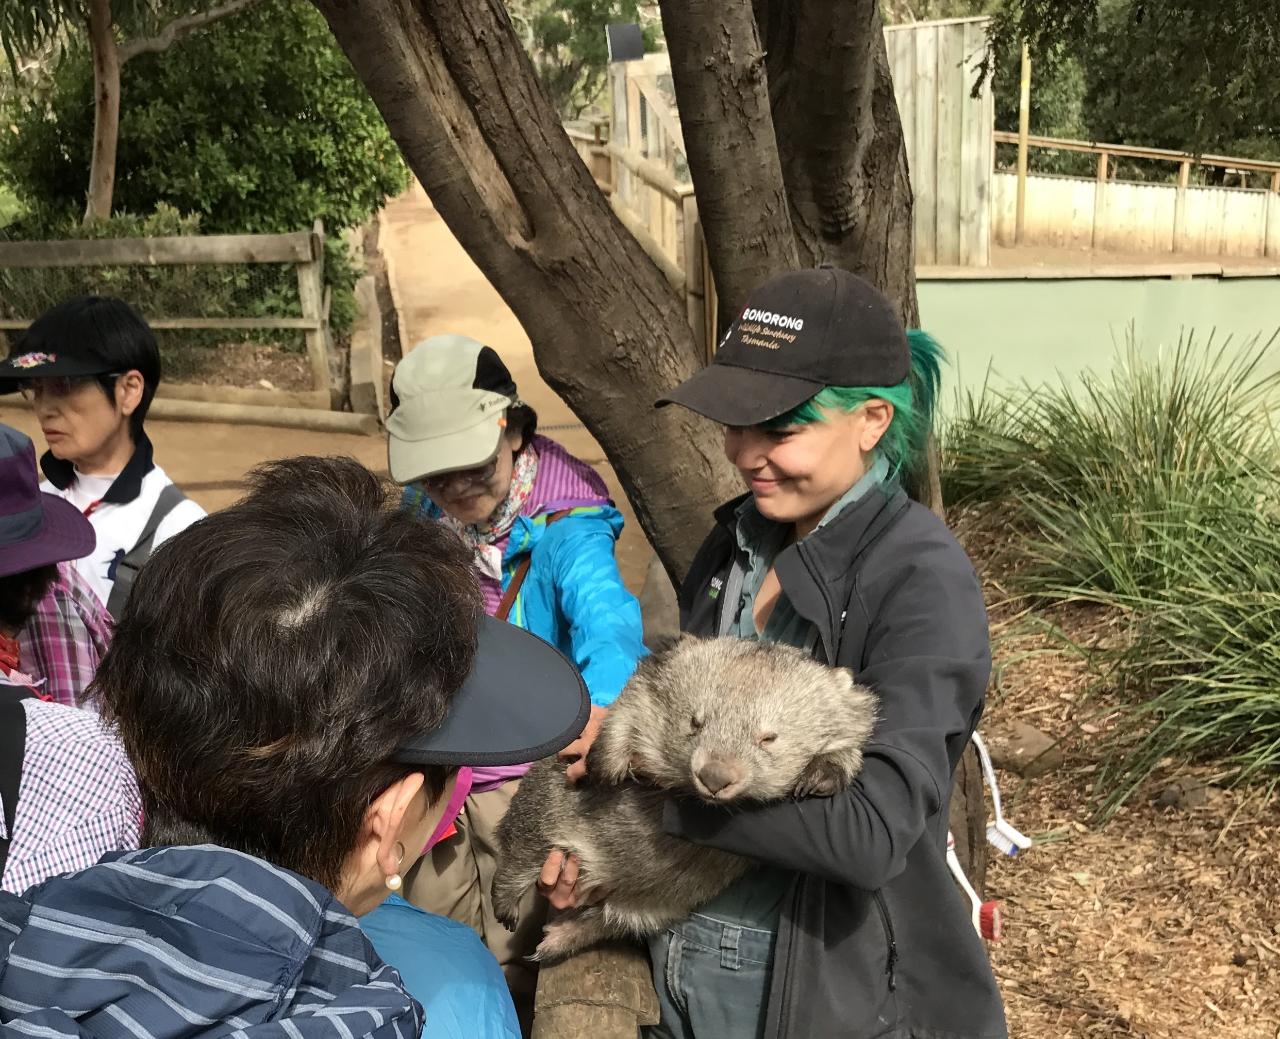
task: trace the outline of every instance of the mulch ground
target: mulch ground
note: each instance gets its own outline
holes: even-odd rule
[[[1120,618],[1093,607],[1069,606],[1029,611],[1012,604],[1001,580],[1003,562],[991,548],[1002,540],[987,522],[960,515],[954,523],[986,581],[997,671],[982,731],[995,742],[1016,723],[1027,723],[1060,741],[1064,763],[1046,775],[1026,780],[1000,773],[1008,817],[1039,843],[1015,858],[992,857],[987,877],[987,896],[1003,902],[1004,938],[989,949],[1005,997],[1011,1036],[1064,1038],[1110,1036],[1257,1039],[1280,1038],[1280,799],[1259,788],[1214,786],[1212,769],[1168,763],[1104,825],[1094,823],[1100,740],[1106,734],[1108,704],[1083,656],[1061,638],[1080,646],[1119,636]],[[1183,807],[1164,807],[1156,798],[1175,783],[1202,790]]]

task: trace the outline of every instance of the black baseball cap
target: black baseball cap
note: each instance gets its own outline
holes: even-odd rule
[[[7,358],[0,362],[0,394],[16,392],[25,380],[65,377],[78,378],[118,374],[133,367],[140,370],[148,384],[154,386],[160,379],[160,357],[154,334],[138,311],[125,301],[108,297],[78,296],[67,299],[45,311],[30,326],[15,337]]]
[[[910,372],[910,352],[904,327],[889,299],[867,281],[838,267],[824,266],[781,274],[757,286],[723,338],[711,364],[658,400],[657,406],[676,403],[726,426],[754,426],[787,413],[827,387],[887,387],[901,384]]]
[[[437,728],[404,739],[392,759],[402,763],[483,766],[523,764],[553,755],[580,736],[589,716],[590,699],[578,669],[556,649],[533,634],[504,621],[486,616],[481,618],[473,670],[453,698],[445,719]]]

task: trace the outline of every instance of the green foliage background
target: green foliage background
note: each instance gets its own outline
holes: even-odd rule
[[[204,233],[292,231],[307,228],[319,216],[333,233],[359,223],[407,185],[408,173],[385,124],[314,8],[297,0],[271,0],[180,42],[166,53],[140,55],[124,66],[115,210],[147,214],[163,202],[186,214],[199,214]],[[77,216],[82,209],[93,134],[92,75],[87,53],[80,47],[58,65],[49,92],[18,97],[11,107],[0,155],[10,183],[29,212],[43,224]]]

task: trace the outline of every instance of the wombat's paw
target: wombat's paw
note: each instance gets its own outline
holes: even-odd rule
[[[520,917],[518,899],[508,899],[495,892],[493,907],[495,918],[509,931],[515,931],[518,925]]]
[[[582,929],[575,921],[564,921],[548,924],[544,929],[543,939],[537,947],[534,955],[530,959],[537,962],[553,962],[571,954],[584,945]]]
[[[795,786],[795,795],[799,797],[820,796],[830,796],[845,788],[848,784],[848,776],[832,763],[820,758],[810,762]]]

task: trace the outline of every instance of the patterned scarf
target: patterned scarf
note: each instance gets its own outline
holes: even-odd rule
[[[442,509],[440,518],[443,523],[456,532],[473,551],[478,570],[487,577],[500,581],[503,551],[495,544],[506,537],[531,496],[538,469],[538,455],[531,443],[514,458],[510,488],[504,500],[483,524],[463,524]]]

